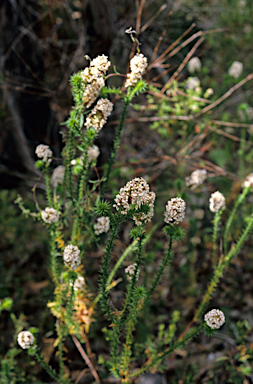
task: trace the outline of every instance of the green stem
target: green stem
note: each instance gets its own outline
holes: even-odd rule
[[[116,135],[111,153],[110,159],[109,160],[107,169],[105,177],[106,178],[102,186],[101,191],[101,196],[103,196],[106,190],[108,183],[111,171],[111,169],[115,159],[117,150],[119,146],[120,142],[120,137],[123,127],[126,115],[127,105],[128,107],[129,102],[127,99],[124,103],[123,111],[121,117],[120,122],[118,128],[116,132]]]
[[[61,381],[54,369],[50,366],[48,365],[44,359],[40,354],[37,348],[37,347],[34,348],[36,348],[33,352],[33,355],[35,355],[38,361],[43,367],[50,376],[59,383],[61,383]]]
[[[233,209],[227,221],[224,234],[224,253],[227,254],[227,250],[228,236],[230,228],[236,212],[239,206],[243,201],[251,189],[251,186],[243,188],[243,191],[238,197],[236,201]]]
[[[51,231],[51,268],[54,282],[57,286],[59,283],[59,277],[57,261],[57,251],[56,242],[55,237],[56,239],[55,231],[53,228]]]
[[[211,298],[223,273],[224,269],[228,266],[232,259],[233,258],[237,255],[245,240],[252,226],[253,222],[253,216],[251,216],[247,226],[241,236],[235,247],[231,248],[230,253],[229,251],[228,255],[221,259],[220,260],[216,269],[215,269],[213,277],[209,285],[200,305],[194,317],[194,321],[197,321],[202,313],[205,307]]]
[[[160,280],[165,267],[166,267],[166,265],[170,264],[174,256],[172,252],[171,254],[172,247],[173,237],[174,236],[170,235],[169,244],[168,250],[165,258],[163,262],[160,267],[155,279],[151,288],[147,295],[146,301],[150,298],[158,284]]]
[[[46,189],[46,195],[49,206],[49,207],[53,207],[53,202],[51,192],[50,185],[50,181],[49,170],[50,169],[46,168],[45,173]]]
[[[108,282],[107,284],[109,273],[109,264],[112,256],[111,253],[114,243],[117,234],[119,229],[119,226],[116,222],[112,228],[110,237],[106,246],[106,250],[102,264],[100,282],[100,298],[101,304],[103,309],[109,317],[110,321],[112,321],[113,317],[111,309],[108,302]]]
[[[222,213],[222,209],[219,210],[219,211],[215,213],[214,221],[213,238],[213,259],[214,269],[217,265],[217,257],[216,252],[217,246],[216,241],[217,243],[217,237],[219,224],[221,217]]]
[[[158,361],[163,359],[175,351],[175,350],[184,345],[191,339],[195,336],[200,332],[204,325],[204,321],[199,327],[189,332],[184,338],[179,341],[178,341],[169,348],[168,348],[164,351],[158,354],[156,358],[155,358],[149,363],[135,372],[129,375],[129,378],[132,377],[138,376],[151,369]]]
[[[71,129],[69,129],[68,145],[67,158],[67,169],[68,187],[69,193],[72,201],[73,201],[73,197],[72,182],[72,169],[71,162],[73,158],[73,133]]]

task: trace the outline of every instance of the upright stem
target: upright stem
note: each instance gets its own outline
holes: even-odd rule
[[[48,365],[44,359],[40,354],[37,348],[38,347],[34,347],[36,348],[34,352],[33,350],[33,353],[37,359],[38,361],[43,367],[50,376],[59,383],[61,383],[61,381],[54,369],[50,366]]]
[[[73,197],[72,182],[72,173],[71,162],[73,158],[73,133],[71,129],[69,131],[68,143],[67,160],[68,158],[67,165],[67,171],[68,187],[69,193],[72,201],[73,201]]]
[[[50,186],[50,181],[49,170],[50,169],[46,168],[45,173],[46,189],[46,195],[49,206],[49,207],[53,207],[53,203],[51,191]]]
[[[227,250],[228,236],[230,228],[236,212],[239,206],[243,201],[248,193],[251,189],[251,186],[244,188],[242,193],[239,196],[236,201],[233,209],[227,221],[224,234],[224,253],[227,254]]]
[[[126,114],[126,110],[129,103],[128,100],[124,102],[124,105],[123,110],[118,128],[116,132],[116,135],[111,153],[110,160],[109,158],[108,166],[105,177],[106,177],[106,179],[102,185],[101,192],[101,196],[103,196],[106,190],[108,183],[111,171],[112,166],[114,162],[117,150],[119,146],[120,140],[120,136],[122,131],[125,118]]]
[[[217,246],[216,241],[217,243],[217,237],[219,224],[221,217],[222,213],[222,209],[219,210],[219,211],[215,213],[214,223],[213,236],[213,259],[214,269],[217,265],[217,257],[216,252]]]
[[[165,267],[171,262],[173,258],[173,254],[171,253],[172,247],[173,237],[174,236],[170,235],[169,244],[168,250],[164,260],[160,267],[152,286],[146,297],[146,301],[150,298],[153,293],[159,282]]]

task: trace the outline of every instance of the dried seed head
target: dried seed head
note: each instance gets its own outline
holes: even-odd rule
[[[190,59],[188,63],[188,69],[190,73],[194,73],[196,71],[200,71],[201,69],[202,64],[201,63],[200,59],[198,57],[194,57]]]

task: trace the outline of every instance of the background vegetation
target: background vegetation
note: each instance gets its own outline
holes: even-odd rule
[[[1,374],[4,378],[5,365],[13,361],[13,371],[8,373],[8,383],[49,383],[51,378],[36,364],[31,362],[16,344],[16,334],[28,324],[39,329],[39,341],[46,359],[56,368],[54,320],[46,305],[52,296],[53,286],[48,274],[48,240],[43,225],[25,217],[14,203],[18,192],[22,195],[28,207],[34,211],[34,194],[30,191],[36,182],[36,198],[43,207],[45,186],[34,166],[34,148],[41,143],[49,144],[56,156],[55,165],[60,164],[65,128],[59,125],[67,118],[72,101],[68,80],[71,74],[87,65],[84,55],[108,54],[112,63],[120,73],[125,73],[132,45],[124,30],[131,26],[138,31],[142,51],[150,62],[153,55],[156,59],[181,36],[164,63],[151,67],[146,77],[150,85],[145,96],[141,96],[128,114],[107,198],[111,199],[125,183],[134,177],[143,176],[157,194],[154,224],[162,217],[166,201],[181,191],[187,203],[187,213],[184,225],[187,237],[174,248],[175,258],[155,295],[155,299],[146,323],[140,325],[138,330],[140,341],[151,328],[159,337],[165,337],[159,323],[168,323],[173,311],[177,310],[187,323],[191,320],[209,279],[212,262],[211,224],[213,217],[208,207],[208,200],[211,193],[219,189],[225,196],[229,210],[241,189],[241,182],[252,170],[253,105],[251,99],[253,58],[251,44],[253,36],[252,22],[253,5],[251,0],[176,1],[118,1],[110,0],[74,1],[27,1],[19,2],[6,0],[1,3],[1,65],[0,186],[0,242],[1,260],[0,299],[10,298],[1,302],[0,328],[1,332],[0,354],[2,358]],[[201,335],[184,349],[180,350],[164,363],[165,373],[158,378],[155,371],[149,378],[152,382],[187,383],[253,383],[252,362],[253,358],[252,275],[253,270],[252,243],[250,238],[240,254],[228,269],[210,304],[210,308],[219,306],[226,314],[226,323],[222,330],[212,338]],[[97,169],[101,176],[112,144],[114,129],[122,108],[116,103],[114,112],[108,124],[101,132],[96,142],[101,152]],[[165,237],[161,229],[147,246],[144,282],[151,278],[153,271],[161,262]],[[70,339],[66,351],[73,382],[91,383],[93,378]],[[201,71],[193,75],[199,77],[201,89],[190,91],[184,87],[189,75],[187,63],[177,75],[177,69],[191,50],[202,62]],[[97,317],[90,338],[92,350],[102,361],[108,353],[102,334],[103,321]],[[85,265],[86,275],[92,287],[96,288],[101,252],[91,252]],[[185,187],[184,179],[196,168],[207,169],[208,179],[205,185],[193,190]],[[250,195],[240,209],[233,230],[232,242],[236,240],[245,223],[243,218],[251,210],[252,196]],[[117,241],[113,256],[116,261],[129,244],[129,226],[124,226]],[[243,72],[238,80],[228,75],[228,69],[235,60],[243,62]],[[112,293],[112,301],[116,308],[122,299],[120,285]],[[159,92],[176,73],[175,82],[171,82],[169,90],[162,98]],[[109,84],[117,86],[122,83],[121,78],[112,77]],[[214,90],[208,99],[204,94],[209,87]],[[117,383],[111,378],[105,378],[104,383]],[[203,108],[212,106],[203,114]],[[203,41],[194,46],[203,36]],[[227,217],[225,211],[223,224]]]

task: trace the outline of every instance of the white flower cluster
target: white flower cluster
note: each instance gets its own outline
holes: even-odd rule
[[[60,184],[62,184],[64,179],[65,167],[62,165],[60,165],[54,169],[51,179],[51,183],[55,188]]]
[[[253,173],[250,173],[245,179],[242,184],[242,188],[243,188],[251,186],[252,188],[253,184]]]
[[[17,337],[17,341],[21,348],[26,349],[28,349],[32,344],[33,346],[34,341],[34,337],[32,333],[28,331],[23,331],[19,333]]]
[[[213,193],[212,194],[209,200],[209,208],[211,212],[218,212],[221,208],[223,211],[226,207],[225,202],[225,198],[223,194],[218,191],[217,191]]]
[[[199,185],[200,185],[206,180],[207,176],[207,171],[204,169],[196,169],[196,170],[192,172],[192,174],[185,179],[186,186],[191,186],[196,187]]]
[[[95,234],[98,235],[105,232],[105,233],[109,231],[110,225],[110,221],[109,217],[101,217],[97,219],[97,223],[95,224],[94,225]]]
[[[87,157],[88,155],[88,161],[91,162],[96,161],[100,153],[99,147],[95,145],[92,145],[94,146],[88,148]]]
[[[88,109],[92,105],[97,98],[101,89],[105,84],[104,78],[103,77],[111,64],[108,60],[108,56],[102,55],[94,59],[90,62],[90,66],[85,68],[81,73],[82,79],[86,86],[83,96],[83,102]]]
[[[127,278],[130,282],[132,280],[136,266],[136,263],[135,263],[131,265],[129,265],[129,266],[125,268],[125,273],[127,274]],[[139,270],[137,270],[136,276],[136,280],[138,279],[139,275]]]
[[[74,271],[81,262],[79,257],[80,253],[80,251],[77,246],[71,244],[67,246],[66,246],[64,250],[63,257],[65,266],[70,267]]]
[[[121,210],[121,214],[126,215],[133,205],[136,211],[144,204],[147,204],[150,208],[149,212],[145,214],[146,213],[139,213],[134,215],[134,220],[137,226],[150,221],[154,213],[154,209],[155,193],[153,192],[149,192],[149,186],[145,180],[141,176],[140,178],[136,178],[128,182],[125,187],[121,188],[119,194],[116,196],[115,201],[116,204],[112,205],[118,210]]]
[[[147,59],[143,54],[138,53],[131,59],[130,64],[130,68],[131,72],[127,74],[127,78],[125,83],[125,87],[127,88],[136,84],[138,80],[141,80],[143,75],[144,74],[148,64]]]
[[[185,83],[185,88],[188,89],[193,90],[197,88],[200,84],[200,80],[196,77],[189,77],[187,80],[186,85]]]
[[[237,61],[233,62],[228,71],[228,72],[230,76],[235,78],[236,79],[240,77],[243,71],[243,63],[239,62],[240,61]]]
[[[41,144],[37,146],[35,152],[38,158],[42,158],[43,161],[46,162],[50,163],[52,161],[52,157],[53,155],[52,151],[49,147],[48,145]]]
[[[74,287],[74,291],[82,290],[84,288],[85,284],[85,280],[83,276],[79,275],[78,276],[74,283]],[[70,282],[70,286],[72,286],[73,284],[73,282]]]
[[[204,319],[207,325],[212,329],[219,329],[225,322],[225,318],[224,314],[221,310],[217,309],[214,309],[205,314]]]
[[[41,211],[41,216],[44,222],[49,224],[58,222],[59,218],[59,214],[54,208],[46,207],[45,210]]]
[[[185,215],[185,211],[186,207],[185,201],[181,198],[177,197],[173,198],[167,202],[166,209],[165,213],[164,214],[165,218],[164,221],[169,224],[173,225],[175,224],[179,224],[183,219]]]
[[[188,63],[188,69],[190,73],[194,73],[196,71],[200,71],[201,69],[202,64],[201,63],[200,59],[198,57],[194,57],[190,59]]]
[[[92,110],[90,114],[87,116],[85,124],[86,128],[88,129],[92,127],[98,132],[100,131],[105,124],[109,115],[111,114],[113,107],[113,103],[112,103],[107,99],[100,99]]]

